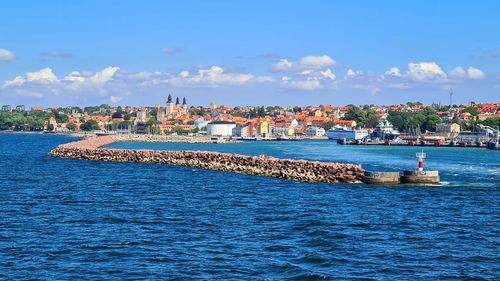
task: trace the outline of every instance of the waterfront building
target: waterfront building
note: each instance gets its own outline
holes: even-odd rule
[[[123,115],[121,112],[118,111],[112,114],[112,122],[122,122],[124,120]]]
[[[163,109],[158,105],[157,106],[157,113],[156,117],[158,122],[163,122],[165,119],[165,110]]]
[[[334,120],[334,123],[337,125],[352,128],[356,127],[357,125],[356,121],[352,120]]]
[[[194,127],[200,130],[204,128],[206,128],[206,127],[209,122],[202,117],[198,118],[198,119],[194,121]]]
[[[266,137],[268,136],[269,132],[269,123],[266,121],[262,121],[259,125],[258,127],[258,131],[261,136]]]
[[[148,120],[147,115],[147,110],[143,109],[145,110],[139,110],[136,112],[136,116],[137,116],[135,121],[137,122],[135,123],[146,123]]]
[[[436,135],[442,136],[449,139],[452,138],[453,138],[459,134],[461,130],[460,125],[456,123],[449,124],[443,123],[439,123],[441,124],[436,124]]]
[[[213,121],[207,124],[207,134],[211,136],[221,136],[225,137],[232,136],[232,130],[236,127],[236,123],[232,121]]]
[[[242,137],[251,137],[252,135],[250,133],[250,128],[248,125],[246,126],[241,127],[239,136]]]
[[[51,117],[47,120],[46,125],[46,130],[49,131],[57,131],[58,126],[57,123],[56,119],[53,117]]]
[[[242,129],[243,127],[241,125],[237,124],[235,128],[232,129],[232,136],[237,137],[242,137]]]
[[[305,134],[308,136],[324,136],[326,132],[325,133],[325,129],[321,127],[311,126],[312,127],[308,127],[305,131]]]

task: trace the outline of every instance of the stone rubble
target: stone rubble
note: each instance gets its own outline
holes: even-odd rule
[[[236,154],[202,151],[177,151],[143,150],[113,149],[101,148],[116,141],[112,136],[95,137],[60,145],[48,154],[62,158],[70,158],[101,161],[150,163],[169,164],[215,170],[273,177],[308,182],[343,183],[353,183],[362,181],[364,172],[361,165],[356,164],[338,163],[285,159],[262,156],[247,156]]]

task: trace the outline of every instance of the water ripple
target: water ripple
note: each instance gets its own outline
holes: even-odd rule
[[[500,239],[499,216],[500,196],[498,154],[488,154],[485,150],[433,148],[428,151],[430,165],[441,169],[447,185],[435,186],[383,186],[310,184],[270,178],[164,165],[95,162],[52,158],[46,155],[50,149],[71,139],[62,136],[0,134],[0,280],[54,279],[59,280],[285,280],[449,280],[456,279],[489,280],[500,279]],[[255,155],[261,154],[328,161],[357,161],[368,167],[414,167],[413,150],[405,148],[392,148],[381,155],[378,148],[342,147],[326,142],[291,142],[287,143],[253,143],[235,146],[210,145],[209,149]],[[165,149],[185,149],[185,145],[146,144]]]

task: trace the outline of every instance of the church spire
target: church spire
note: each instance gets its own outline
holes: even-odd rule
[[[183,97],[183,101],[182,104],[183,106],[187,105],[186,99],[187,98]]]
[[[179,105],[180,103],[179,97],[178,96],[176,99],[176,103],[174,104]]]
[[[167,103],[172,103],[173,101],[172,102],[172,98],[171,94],[169,94],[167,99]]]

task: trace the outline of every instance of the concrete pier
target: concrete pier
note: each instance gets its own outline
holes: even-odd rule
[[[404,183],[412,183],[431,184],[435,184],[440,182],[440,180],[439,171],[420,171],[416,170],[408,171],[408,170],[403,172],[403,176],[401,177],[401,181]]]
[[[100,147],[116,142],[113,136],[102,136],[61,145],[49,153],[56,157],[103,161],[169,164],[223,171],[275,177],[307,182],[344,183],[350,183],[361,182],[364,171],[360,165],[354,164],[285,159],[270,157],[261,157],[205,151],[168,151],[146,150],[108,149]]]
[[[399,184],[400,182],[400,173],[398,172],[373,172],[365,171],[364,173],[363,182],[369,184]]]

